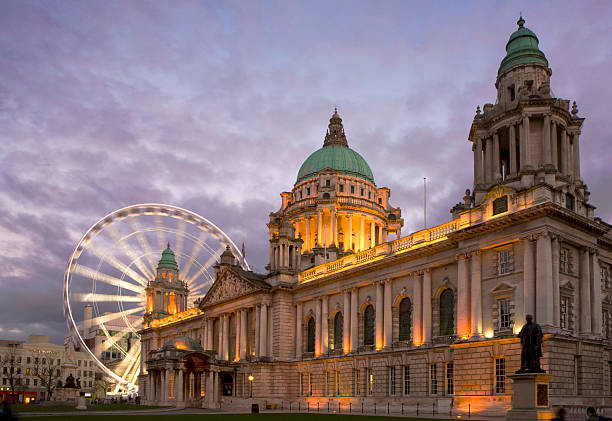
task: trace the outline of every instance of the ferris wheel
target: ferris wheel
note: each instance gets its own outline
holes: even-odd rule
[[[119,209],[107,215],[91,226],[78,242],[71,255],[63,278],[63,305],[68,326],[77,344],[86,351],[104,373],[114,381],[116,391],[137,389],[137,379],[140,372],[140,336],[138,332],[142,327],[146,303],[145,289],[149,281],[155,280],[157,264],[164,250],[171,245],[179,268],[180,279],[186,282],[189,291],[188,303],[192,303],[204,296],[214,279],[213,266],[228,246],[244,270],[249,270],[249,266],[241,252],[227,235],[215,225],[196,213],[174,206],[162,204],[138,204]]]

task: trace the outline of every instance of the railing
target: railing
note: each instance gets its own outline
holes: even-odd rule
[[[335,199],[339,205],[351,206],[366,207],[385,215],[385,211],[382,206],[371,200],[345,196],[336,196]],[[286,211],[289,212],[302,208],[313,207],[317,205],[317,203],[331,203],[335,198],[325,199],[321,199],[314,197],[295,201],[288,205]]]

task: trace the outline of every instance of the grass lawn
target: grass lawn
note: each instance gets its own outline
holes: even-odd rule
[[[443,421],[439,419],[434,420],[424,418],[414,419],[415,418],[377,416],[318,414],[311,414],[281,413],[267,414],[204,414],[182,415],[173,414],[161,415],[137,415],[129,414],[112,416],[113,421],[131,420],[142,421],[146,420],[161,421],[169,421],[179,419],[182,421],[254,421],[278,421],[285,420],[290,417],[292,421],[313,421],[325,418],[331,421],[354,421],[358,420],[371,421]],[[82,421],[84,416],[74,415],[76,416],[55,416],[44,417],[45,421],[57,421],[61,420],[72,421]],[[100,415],[88,415],[86,421],[101,421],[109,419],[110,416]],[[37,417],[20,418],[20,420],[33,420],[42,421]]]
[[[83,410],[76,410],[75,405],[71,406],[61,405],[56,406],[33,404],[26,405],[22,404],[15,404],[11,406],[12,411],[16,413],[25,412],[44,412],[42,413],[51,412],[66,412],[70,411],[81,412],[86,412]],[[149,406],[130,404],[99,404],[101,405],[89,406],[86,411],[109,411],[132,410],[143,410],[164,408],[159,406]]]

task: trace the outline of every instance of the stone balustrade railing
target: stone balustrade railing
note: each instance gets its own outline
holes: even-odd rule
[[[385,213],[384,209],[382,206],[371,200],[364,199],[346,196],[337,196],[335,199],[340,206],[357,206],[372,209],[383,214]],[[315,207],[319,203],[332,203],[334,199],[307,198],[293,202],[287,207],[287,213],[302,208]]]

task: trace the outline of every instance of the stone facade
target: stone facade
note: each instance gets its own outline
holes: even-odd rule
[[[542,367],[552,375],[550,394],[553,405],[565,404],[606,406],[612,403],[610,362],[612,305],[609,266],[612,262],[610,226],[596,217],[580,174],[579,135],[583,120],[567,100],[550,97],[550,70],[543,53],[537,49],[537,38],[521,21],[507,45],[508,55],[497,77],[498,101],[478,109],[468,137],[474,150],[474,186],[453,209],[450,222],[401,237],[401,211],[389,205],[390,189],[377,188],[369,170],[355,173],[363,165],[324,167],[312,175],[302,169],[292,192],[282,194],[282,208],[270,215],[270,263],[266,275],[244,271],[230,255],[220,260],[214,285],[196,309],[155,321],[142,331],[141,393],[147,402],[213,407],[251,403],[252,399],[337,404],[432,405],[442,411],[454,410],[496,415],[509,409],[512,383],[508,376],[520,368],[520,344],[516,336],[528,314],[532,314],[545,332]],[[333,162],[325,148],[349,148],[341,119],[335,111],[318,161]],[[201,344],[201,350],[190,349],[181,354],[171,341],[177,336],[186,336]],[[183,394],[170,393],[169,369],[183,381]],[[388,232],[398,235],[389,242]]]

